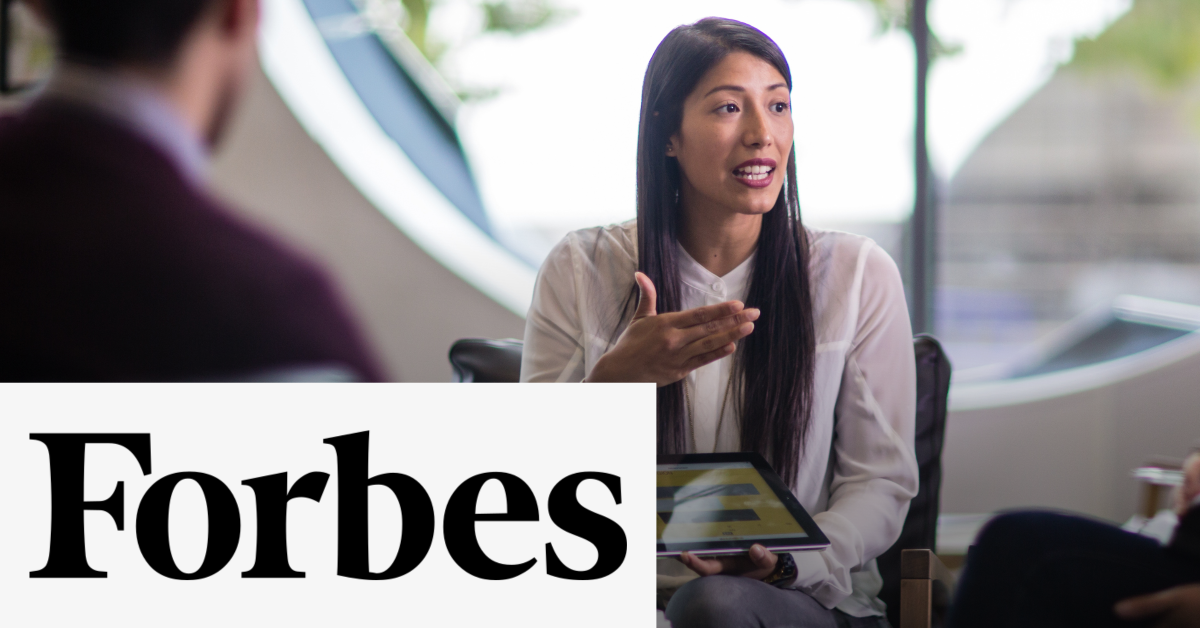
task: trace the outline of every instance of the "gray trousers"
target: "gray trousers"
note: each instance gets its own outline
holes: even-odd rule
[[[788,589],[781,589],[753,579],[737,576],[716,575],[698,578],[682,586],[671,598],[664,613],[675,628],[890,628],[885,617],[856,618],[837,610],[827,609],[803,591]]]

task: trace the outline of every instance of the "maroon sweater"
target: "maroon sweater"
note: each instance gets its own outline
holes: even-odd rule
[[[97,113],[66,104],[42,101],[17,117],[0,119],[0,381],[167,381],[244,379],[269,371],[338,365],[371,382],[383,375],[324,276],[316,267],[262,233],[238,221],[213,198],[189,184],[166,156],[134,133]]]

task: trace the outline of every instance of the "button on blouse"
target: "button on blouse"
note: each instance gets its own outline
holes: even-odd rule
[[[695,370],[687,376],[688,392],[695,417],[687,417],[692,421],[696,440],[696,452],[702,453],[739,451],[740,433],[737,421],[737,403],[733,398],[726,402],[726,393],[734,361],[734,356],[729,356]],[[677,252],[680,268],[682,309],[687,310],[734,300],[745,301],[755,256],[751,256],[723,277],[718,277],[705,268],[679,246]],[[724,416],[718,416],[724,409]],[[718,425],[722,430],[717,433]]]

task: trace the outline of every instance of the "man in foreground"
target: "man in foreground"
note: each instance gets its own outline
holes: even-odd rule
[[[206,191],[207,152],[219,141],[255,61],[259,0],[38,0],[32,4],[56,32],[60,62],[49,84],[26,110],[0,122],[0,352],[0,381],[156,381],[290,379],[314,372],[339,373],[350,379],[379,380],[383,376],[323,274],[306,260],[238,220]]]
[[[1014,513],[997,517],[984,528],[971,552],[947,622],[952,628],[1008,627],[1054,627],[1153,626],[1157,628],[1200,628],[1200,453],[1195,453],[1185,463],[1185,481],[1175,499],[1180,522],[1171,542],[1164,548],[1158,542],[1095,520],[1047,512]]]

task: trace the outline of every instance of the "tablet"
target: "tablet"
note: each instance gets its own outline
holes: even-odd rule
[[[755,543],[773,551],[819,550],[829,546],[829,542],[784,483],[760,455],[753,453],[720,453],[713,454],[659,455],[657,465],[657,556],[674,556],[686,551],[699,555],[733,554],[746,552]]]

